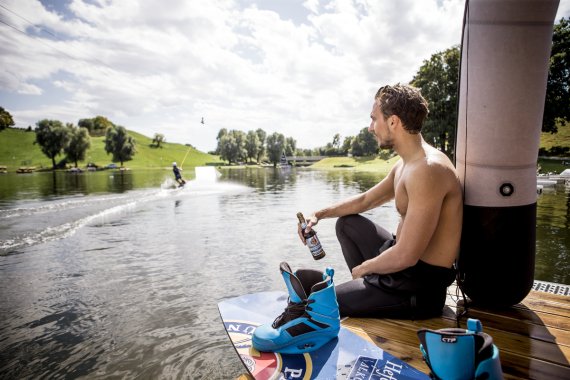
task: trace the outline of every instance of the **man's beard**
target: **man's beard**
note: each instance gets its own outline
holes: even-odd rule
[[[385,140],[381,140],[379,143],[379,148],[382,149],[393,149],[393,140],[390,138],[389,138]]]

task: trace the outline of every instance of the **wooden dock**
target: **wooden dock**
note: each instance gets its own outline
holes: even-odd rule
[[[479,319],[483,325],[483,331],[492,336],[495,343],[499,349],[502,367],[505,379],[570,379],[570,297],[535,291],[531,292],[520,304],[501,310],[494,310],[469,306],[467,315],[460,319],[460,327],[465,329],[467,317]],[[457,304],[456,289],[453,285],[448,291],[447,304],[441,317],[426,320],[414,321],[390,319],[373,319],[349,318],[343,321],[343,326],[367,339],[425,373],[430,372],[422,358],[416,331],[421,328],[438,329],[456,327],[456,312],[463,312],[462,301]]]
[[[482,323],[484,332],[492,336],[495,344],[499,348],[502,367],[505,379],[570,379],[570,297],[568,296],[532,290],[520,304],[500,310],[469,306],[467,314],[460,319],[460,327],[465,328],[467,318],[478,318]],[[420,328],[436,329],[457,327],[456,312],[463,312],[463,300],[458,300],[456,287],[452,285],[448,290],[447,302],[441,317],[416,321],[392,319],[347,318],[342,321],[343,326],[425,373],[429,373],[429,369],[423,360],[419,347],[417,332]],[[240,380],[253,379],[245,374],[237,378]]]

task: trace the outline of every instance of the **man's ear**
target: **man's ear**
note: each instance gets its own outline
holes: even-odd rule
[[[391,128],[392,132],[396,126],[401,125],[401,120],[397,115],[393,115],[390,117],[389,126]]]

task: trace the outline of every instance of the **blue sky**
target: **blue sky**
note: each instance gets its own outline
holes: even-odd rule
[[[383,84],[410,81],[422,63],[433,54],[460,43],[464,1],[456,0],[205,0],[201,1],[171,0],[164,2],[149,0],[0,0],[0,105],[12,114],[18,127],[24,128],[46,118],[77,124],[78,119],[104,115],[115,123],[152,137],[156,133],[163,133],[169,142],[190,143],[204,151],[213,150],[220,127],[245,131],[261,128],[269,133],[278,132],[296,139],[298,147],[309,148],[325,145],[337,132],[343,137],[355,134],[369,123],[369,113],[375,91]],[[570,0],[561,0],[556,20],[570,16]]]

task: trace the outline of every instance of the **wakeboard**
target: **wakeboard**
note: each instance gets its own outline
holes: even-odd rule
[[[275,291],[250,294],[222,301],[218,305],[222,321],[233,346],[248,372],[255,380],[278,379],[343,379],[376,380],[391,379],[428,380],[428,376],[408,364],[346,329],[342,326],[338,336],[314,352],[302,354],[282,354],[270,352],[259,352],[252,347],[252,335],[257,326],[272,322],[286,307],[288,298],[285,292]]]

